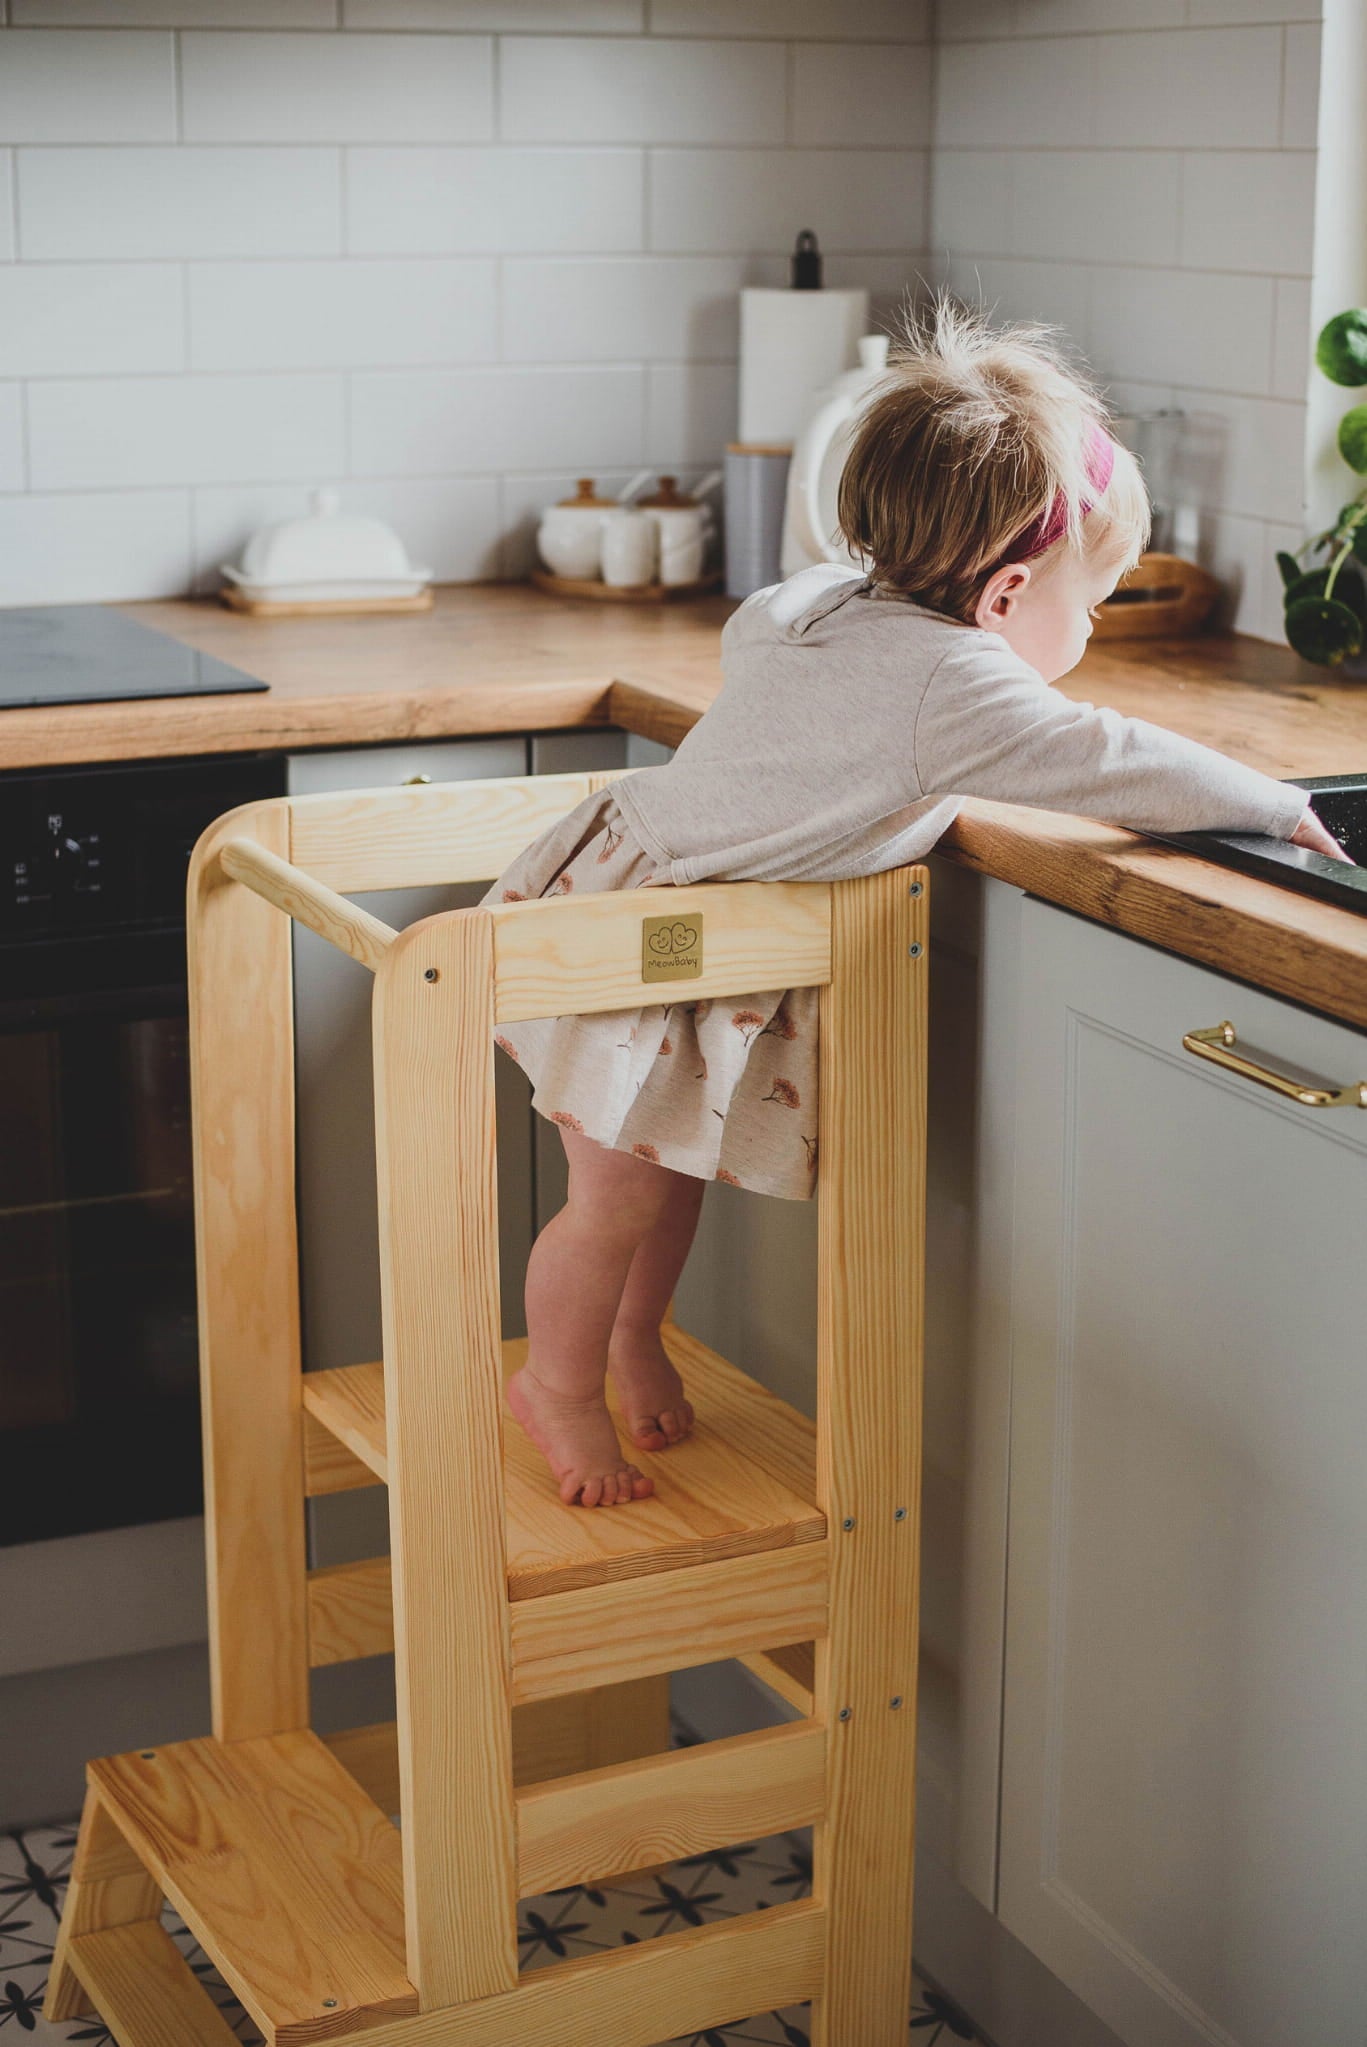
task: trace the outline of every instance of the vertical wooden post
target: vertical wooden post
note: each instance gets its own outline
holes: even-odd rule
[[[920,868],[897,870],[832,886],[832,976],[821,997],[818,1325],[818,1498],[828,1518],[832,1556],[830,1637],[816,1647],[814,1713],[829,1728],[827,1809],[817,1830],[814,1890],[829,1915],[824,1991],[813,2007],[812,2047],[904,2047],[911,1985],[920,1527],[927,948],[927,875]]]
[[[375,997],[375,1093],[398,1732],[408,1972],[426,2011],[512,1989],[518,1975],[495,1167],[493,929],[488,913],[469,909],[422,921],[400,935],[377,974]]]
[[[69,1883],[49,1976],[43,2012],[49,2023],[62,2023],[94,2010],[88,1993],[67,1960],[72,1940],[81,1935],[159,1917],[163,1898],[157,1884],[146,1872],[92,1790],[87,1789]]]
[[[191,863],[188,896],[189,1002],[200,1360],[204,1450],[213,1734],[231,1741],[307,1727],[309,1714],[296,1219],[291,920],[223,872],[218,853],[225,839],[245,837],[288,859],[290,806],[283,800],[242,807],[219,820],[199,841]]]

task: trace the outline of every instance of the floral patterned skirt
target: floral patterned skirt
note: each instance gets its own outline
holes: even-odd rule
[[[817,1169],[817,989],[801,988],[698,1001],[679,1000],[625,1011],[530,1020],[502,1026],[496,1043],[529,1074],[536,1109],[553,1122],[676,1171],[787,1198],[808,1198],[814,1189]],[[609,791],[590,796],[525,849],[485,895],[486,904],[669,884],[659,865],[635,837]]]

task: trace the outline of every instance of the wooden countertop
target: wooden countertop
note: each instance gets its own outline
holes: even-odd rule
[[[429,615],[266,621],[247,619],[208,602],[172,601],[123,606],[129,616],[269,681],[269,693],[0,712],[0,768],[265,749],[278,751],[610,723],[673,745],[697,720],[720,684],[716,637],[731,607],[724,599],[648,608],[559,601],[522,585],[442,588]],[[1060,814],[970,799],[937,850],[960,864],[1367,1029],[1367,917],[1236,873],[1119,828]],[[1367,683],[1342,680],[1298,661],[1288,650],[1240,636],[1211,636],[1191,641],[1097,645],[1063,685],[1066,695],[1160,723],[1281,777],[1367,771]]]

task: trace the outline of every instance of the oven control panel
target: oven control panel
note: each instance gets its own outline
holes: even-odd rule
[[[283,764],[279,756],[249,756],[210,760],[124,764],[48,772],[0,775],[0,941],[68,937],[130,929],[173,930],[183,926],[186,870],[196,839],[215,818],[242,803],[283,793]]]

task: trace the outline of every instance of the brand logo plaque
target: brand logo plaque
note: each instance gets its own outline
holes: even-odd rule
[[[642,982],[649,983],[695,979],[701,977],[703,965],[703,919],[701,914],[691,914],[686,918],[665,916],[642,919]]]

